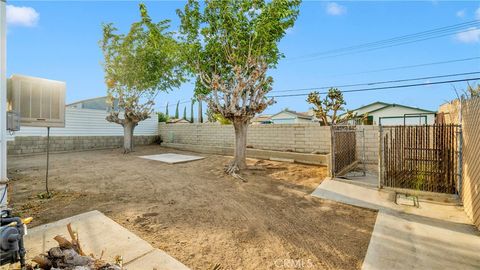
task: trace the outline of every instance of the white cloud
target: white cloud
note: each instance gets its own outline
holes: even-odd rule
[[[462,32],[457,33],[455,37],[457,40],[463,43],[475,43],[480,42],[480,29],[476,27],[472,27],[467,30]]]
[[[20,7],[11,5],[7,5],[6,10],[6,20],[8,25],[12,25],[28,27],[32,27],[36,26],[39,19],[39,13],[34,9],[30,7]]]
[[[480,6],[475,12],[475,18],[478,20],[480,20]]]
[[[331,2],[327,4],[326,9],[327,14],[334,16],[337,16],[345,14],[347,10],[346,9],[345,7],[334,2]]]
[[[456,16],[460,18],[464,18],[466,14],[466,11],[464,10],[460,10],[456,12]]]

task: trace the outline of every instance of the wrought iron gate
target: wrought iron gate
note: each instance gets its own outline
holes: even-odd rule
[[[454,194],[458,192],[460,170],[459,163],[460,158],[459,143],[461,136],[461,130],[459,125],[425,125],[421,126],[382,126],[380,132],[382,154],[381,152],[381,182],[384,186]]]
[[[358,161],[357,146],[357,131],[356,126],[331,126],[332,138],[332,177],[345,175],[347,173],[352,169],[354,169]]]

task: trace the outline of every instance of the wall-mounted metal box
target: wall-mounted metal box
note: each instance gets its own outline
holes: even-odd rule
[[[20,118],[17,112],[13,111],[7,111],[7,130],[10,131],[19,131],[20,129]]]
[[[66,86],[65,82],[51,80],[40,78],[21,75],[13,75],[7,80],[8,88],[7,97],[8,111],[12,111],[18,113],[21,126],[48,127],[65,127],[65,96]]]

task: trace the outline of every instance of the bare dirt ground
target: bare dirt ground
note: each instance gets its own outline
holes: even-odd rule
[[[142,159],[136,156],[170,152],[183,152],[156,146],[137,147],[133,154],[123,155],[119,149],[55,154],[51,154],[50,185],[56,195],[50,199],[42,199],[36,196],[44,191],[45,155],[9,157],[9,175],[11,182],[10,203],[23,216],[34,216],[33,226],[54,221],[91,210],[97,209],[157,247],[165,251],[193,269],[210,269],[218,263],[225,269],[359,269],[365,256],[376,216],[375,212],[315,198],[308,196],[325,177],[326,171],[324,167],[255,160],[248,160],[252,168],[245,172],[246,183],[223,174],[223,167],[230,158],[222,156],[208,155],[203,160],[173,165]]]

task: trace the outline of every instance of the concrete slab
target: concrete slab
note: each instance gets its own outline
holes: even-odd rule
[[[188,268],[164,252],[158,249],[155,249],[141,257],[128,263],[124,265],[126,269],[130,270],[131,269],[141,269],[146,270],[144,269],[173,270],[188,270]]]
[[[25,245],[27,249],[27,259],[31,259],[38,254],[48,251],[52,247],[57,246],[56,241],[52,239],[57,235],[62,235],[69,239],[68,232],[66,226],[70,222],[74,230],[78,232],[80,241],[85,252],[98,256],[104,251],[104,258],[109,261],[114,261],[115,256],[121,255],[125,264],[132,262],[132,267],[127,268],[130,270],[141,269],[153,269],[151,268],[138,267],[146,263],[146,265],[154,264],[159,265],[159,269],[175,269],[184,270],[188,268],[167,254],[154,248],[148,243],[120,225],[98,211],[91,211],[55,222],[39,226],[29,229],[28,234],[25,238]],[[163,268],[163,265],[170,267],[171,268]]]
[[[454,205],[420,200],[420,208],[394,204],[394,192],[381,190],[365,185],[357,185],[336,180],[325,180],[311,195],[319,197],[361,207],[379,210],[373,233],[362,268],[366,270],[389,269],[480,269],[480,232],[473,226],[461,207]]]
[[[198,160],[202,159],[205,157],[198,156],[194,156],[186,155],[171,153],[167,153],[165,154],[150,155],[144,156],[138,156],[141,158],[159,161],[164,162],[170,164],[174,164],[181,163]]]

